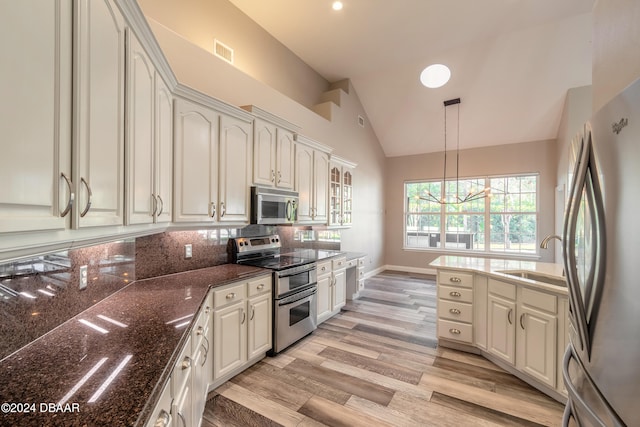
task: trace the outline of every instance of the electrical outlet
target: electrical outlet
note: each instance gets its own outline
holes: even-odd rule
[[[79,272],[80,276],[79,281],[79,289],[84,289],[87,287],[88,281],[88,269],[87,265],[83,265],[85,266],[80,266]]]
[[[185,247],[185,258],[187,258],[187,259],[192,257],[192,244],[186,244]]]

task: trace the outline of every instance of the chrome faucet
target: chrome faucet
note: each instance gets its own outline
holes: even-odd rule
[[[553,239],[556,239],[562,242],[562,238],[560,236],[556,235],[549,235],[545,237],[540,244],[540,248],[543,249],[547,249],[548,247],[549,241]]]

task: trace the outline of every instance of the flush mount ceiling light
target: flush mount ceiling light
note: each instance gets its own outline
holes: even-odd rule
[[[340,1],[334,1],[332,4],[332,9],[336,11],[342,10],[343,6],[343,3]]]
[[[420,80],[423,85],[429,88],[436,88],[440,87],[444,85],[449,81],[451,74],[450,69],[446,66],[442,64],[432,64],[423,70],[420,75]]]

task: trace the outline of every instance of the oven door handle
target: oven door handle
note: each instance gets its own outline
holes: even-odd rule
[[[279,278],[283,278],[290,277],[306,272],[314,270],[316,267],[314,263],[312,263],[310,267],[307,268],[302,266],[300,267],[295,267],[288,270],[294,270],[289,274],[283,274],[279,273],[277,274]]]
[[[311,288],[286,297],[281,299],[277,299],[278,306],[282,306],[297,302],[301,300],[316,294],[317,292],[317,288],[315,285]]]

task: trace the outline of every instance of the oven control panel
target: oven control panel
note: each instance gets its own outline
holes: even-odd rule
[[[269,235],[271,236],[249,237],[243,237],[235,238],[236,249],[238,253],[257,252],[272,249],[278,249],[282,246],[278,235]]]

